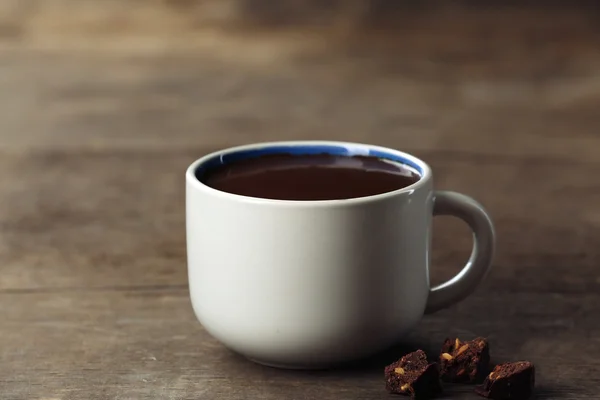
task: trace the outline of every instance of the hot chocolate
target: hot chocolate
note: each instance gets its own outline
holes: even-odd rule
[[[218,190],[234,194],[259,198],[305,201],[346,199],[377,195],[406,187],[418,181],[420,177],[414,170],[400,163],[379,158],[364,156],[341,156],[325,154],[298,155],[282,154],[271,154],[240,160],[204,171],[198,179],[206,185]]]

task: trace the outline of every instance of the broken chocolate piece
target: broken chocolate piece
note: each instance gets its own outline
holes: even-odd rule
[[[437,364],[428,362],[425,354],[421,349],[406,355],[396,362],[389,365],[385,368],[386,388],[390,393],[409,395],[416,399],[427,399],[432,398],[443,391],[439,377],[439,372]]]
[[[481,381],[489,371],[489,364],[490,360],[489,349],[489,345],[486,339],[481,337],[470,341],[462,342],[457,338],[451,339],[446,339],[442,347],[440,357],[440,371],[441,379],[450,382],[468,382],[472,383]]]
[[[495,400],[523,400],[527,399],[532,395],[535,383],[535,367],[531,362],[525,361],[507,363],[498,365],[494,369],[487,377],[482,385],[477,387],[475,391],[480,395]]]

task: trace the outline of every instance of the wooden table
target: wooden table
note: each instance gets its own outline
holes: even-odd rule
[[[498,249],[492,273],[477,293],[455,307],[425,318],[402,347],[420,346],[435,353],[445,335],[489,336],[495,361],[526,359],[536,362],[539,399],[595,399],[600,386],[600,26],[595,9],[483,8],[435,11],[418,8],[397,14],[381,12],[383,32],[364,27],[328,32],[299,27],[287,30],[214,30],[160,22],[160,12],[121,16],[119,24],[92,20],[85,1],[62,8],[72,24],[61,24],[59,8],[36,8],[33,0],[6,19],[0,39],[0,301],[0,399],[386,399],[382,377],[383,364],[401,355],[401,348],[352,368],[318,372],[291,372],[257,366],[225,350],[196,322],[188,299],[184,226],[184,169],[196,158],[219,147],[265,140],[328,138],[368,142],[408,150],[431,162],[438,188],[460,190],[481,200],[497,223]],[[454,274],[466,259],[471,242],[467,229],[455,220],[436,219],[432,274],[436,284]],[[475,399],[469,388],[451,388],[452,398]],[[184,11],[165,14],[164,19],[187,16]],[[118,2],[103,2],[107,10]]]

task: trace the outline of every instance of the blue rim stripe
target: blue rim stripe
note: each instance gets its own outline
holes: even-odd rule
[[[289,146],[270,146],[261,148],[237,151],[216,156],[199,165],[195,172],[195,176],[200,180],[207,171],[220,166],[251,158],[274,154],[306,155],[325,154],[341,156],[369,156],[388,160],[405,165],[416,171],[422,178],[423,174],[423,168],[419,165],[411,160],[394,153],[378,150],[367,147],[354,146],[350,147],[331,145],[291,145]]]

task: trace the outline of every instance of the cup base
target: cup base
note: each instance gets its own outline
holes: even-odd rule
[[[267,362],[247,357],[248,360],[254,363],[268,367],[273,368],[279,369],[294,370],[324,370],[330,368],[330,367],[322,365],[300,364],[289,364],[275,363]]]

